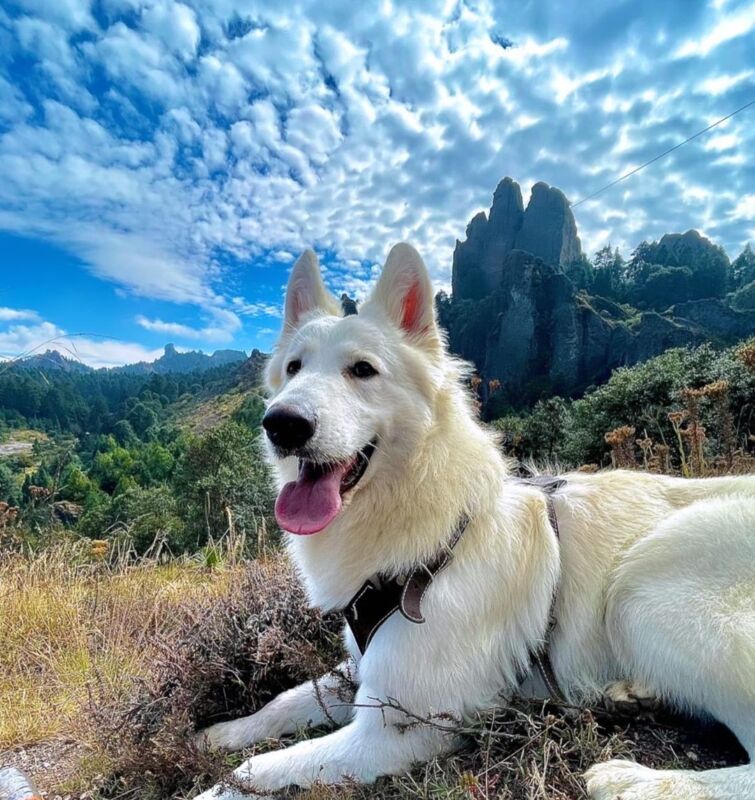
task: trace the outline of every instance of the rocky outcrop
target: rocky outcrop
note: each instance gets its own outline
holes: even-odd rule
[[[728,267],[728,258],[721,248],[695,230],[689,230],[682,234],[676,233],[664,234],[656,245],[651,246],[653,257],[653,262],[669,266],[686,266],[692,264],[701,264],[713,262],[719,262],[722,269]]]
[[[695,300],[673,306],[668,312],[681,323],[687,323],[703,330],[707,337],[724,343],[750,336],[755,330],[755,308],[743,308],[738,310],[719,298],[706,298],[708,299]]]
[[[467,227],[465,242],[457,241],[453,259],[452,286],[454,297],[458,299],[479,299],[499,288],[504,261],[513,250],[523,250],[540,258],[548,265],[563,266],[581,258],[581,249],[574,218],[566,198],[559,190],[541,182],[534,185],[529,203],[525,211],[519,185],[507,176],[499,184],[495,192],[489,214],[481,212],[474,216]]]
[[[670,347],[699,343],[706,340],[705,331],[652,312],[628,318],[625,310],[601,299],[578,293],[563,271],[528,253],[515,249],[504,258],[500,288],[481,301],[452,301],[447,315],[451,349],[473,363],[484,378],[500,380],[502,397],[512,406],[529,405],[544,394],[576,395],[591,385],[606,380],[613,369],[647,359]]]
[[[53,505],[53,511],[57,519],[66,524],[72,524],[78,521],[83,512],[83,506],[72,501],[56,501]]]
[[[713,295],[729,263],[723,251],[695,231],[664,235],[658,243],[644,244],[644,257],[652,267],[685,269],[692,276],[703,274],[712,294],[705,299],[681,303],[664,312],[640,311],[577,290],[569,278],[569,267],[583,259],[574,217],[562,192],[541,182],[534,185],[529,203],[524,211],[519,186],[507,177],[497,187],[489,214],[479,213],[468,224],[465,241],[455,243],[452,278],[453,296],[441,304],[440,316],[449,333],[451,349],[473,363],[484,380],[500,380],[502,401],[511,406],[527,406],[542,396],[556,393],[571,397],[608,378],[613,369],[646,360],[671,347],[700,344],[705,341],[727,343],[755,333],[755,310],[738,308]]]
[[[239,385],[245,389],[257,389],[262,385],[264,373],[268,358],[266,354],[255,348],[247,359],[239,366],[237,374]]]

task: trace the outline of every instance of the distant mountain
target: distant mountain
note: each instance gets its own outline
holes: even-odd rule
[[[25,368],[46,371],[58,371],[78,373],[92,372],[93,368],[77,360],[65,357],[57,351],[53,350],[47,350],[43,353],[38,354],[16,361],[16,365]]]
[[[226,349],[215,351],[211,356],[200,351],[178,352],[173,344],[167,344],[161,357],[152,362],[139,362],[112,369],[116,372],[124,372],[128,374],[156,374],[202,372],[213,368],[247,360],[245,351]]]
[[[153,362],[139,362],[109,369],[99,370],[137,375],[200,372],[245,361],[247,357],[245,351],[226,349],[215,351],[211,356],[199,351],[178,352],[173,344],[166,344],[163,355]],[[48,350],[43,353],[19,360],[16,363],[19,367],[44,371],[59,371],[77,373],[86,373],[95,371],[93,368],[77,360],[66,357],[54,350]]]

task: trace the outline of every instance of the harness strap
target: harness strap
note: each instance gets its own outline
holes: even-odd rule
[[[558,703],[564,703],[565,699],[557,680],[549,654],[549,640],[557,622],[552,613],[550,618],[544,641],[539,649],[530,653],[531,662],[539,673],[551,697]],[[518,482],[537,487],[544,493],[549,520],[557,540],[560,540],[560,533],[556,511],[551,495],[566,484],[566,479],[543,475],[522,479]]]
[[[433,580],[453,559],[453,550],[461,538],[469,522],[469,517],[465,513],[460,519],[450,538],[431,561],[419,565],[411,571],[404,581],[400,578],[382,579],[378,576],[365,582],[343,611],[345,620],[353,635],[359,650],[363,654],[377,631],[395,611],[399,611],[409,621],[418,624],[426,622],[421,610],[422,599]]]

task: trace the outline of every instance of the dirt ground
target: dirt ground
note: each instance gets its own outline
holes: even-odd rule
[[[710,769],[745,763],[746,755],[734,737],[721,725],[691,720],[664,712],[633,717],[609,715],[602,711],[584,712],[574,720],[572,711],[553,709],[553,714],[539,715],[531,708],[533,714],[525,726],[528,737],[520,753],[513,744],[505,757],[512,763],[498,765],[500,779],[489,781],[486,788],[475,775],[475,766],[481,759],[489,760],[498,748],[478,747],[479,742],[471,741],[467,750],[454,757],[418,770],[411,778],[385,780],[372,787],[311,793],[313,797],[396,798],[410,797],[441,798],[456,796],[473,800],[503,797],[501,780],[512,765],[518,772],[520,763],[530,764],[535,782],[542,778],[543,755],[555,747],[566,752],[568,766],[566,774],[578,783],[582,762],[564,740],[564,726],[578,733],[577,740],[589,730],[597,733],[598,750],[610,749],[647,765],[668,766],[690,769]],[[41,795],[48,800],[96,800],[101,797],[105,775],[92,775],[91,763],[85,767],[92,783],[87,787],[78,786],[80,763],[92,755],[86,746],[70,738],[60,737],[50,741],[0,752],[0,766],[14,766],[31,778]],[[584,791],[565,789],[552,770],[547,797],[584,800]],[[431,779],[439,771],[449,777],[440,783]],[[457,777],[460,794],[450,791]],[[130,790],[125,796],[136,799],[141,795]],[[511,794],[513,800],[525,795]]]

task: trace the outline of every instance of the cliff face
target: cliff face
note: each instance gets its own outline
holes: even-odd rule
[[[755,312],[736,312],[717,298],[682,304],[664,313],[630,311],[607,300],[578,292],[563,269],[583,257],[575,222],[567,200],[559,190],[540,183],[534,185],[528,207],[524,211],[519,186],[508,177],[498,185],[489,214],[479,213],[468,223],[466,241],[456,243],[452,276],[453,296],[440,313],[448,331],[452,351],[473,362],[483,379],[500,379],[504,400],[514,406],[530,404],[544,394],[577,395],[590,385],[604,381],[614,368],[645,360],[671,347],[702,343],[707,340],[728,341],[755,333]],[[698,234],[668,235],[661,240],[663,246],[683,259],[690,247],[697,246]]]
[[[575,221],[567,200],[559,190],[541,182],[534,185],[529,203],[525,211],[519,185],[507,176],[497,185],[489,215],[480,212],[469,222],[464,243],[457,241],[453,261],[452,286],[455,299],[478,299],[499,288],[503,262],[512,251],[521,250],[532,254],[551,266],[564,266],[579,259],[582,254]]]
[[[523,218],[521,229],[518,233],[514,247],[539,257],[547,264],[565,266],[579,259],[582,254],[581,247],[573,214],[566,198],[561,191],[540,181],[533,186],[530,200]]]
[[[670,310],[676,320],[702,328],[710,337],[724,341],[749,337],[755,330],[755,308],[735,308],[718,298],[707,298],[699,300],[694,300],[673,306]]]

